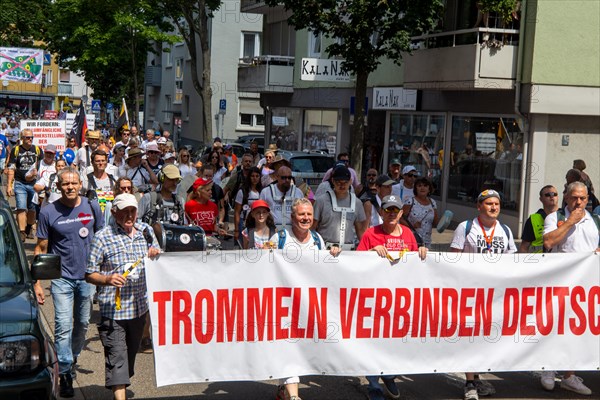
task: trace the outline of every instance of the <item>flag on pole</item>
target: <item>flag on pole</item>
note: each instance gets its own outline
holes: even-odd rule
[[[117,132],[120,132],[122,128],[123,129],[129,129],[129,123],[127,107],[124,98],[122,100],[122,104],[120,110],[117,125]]]
[[[80,147],[85,137],[85,135],[88,130],[86,118],[86,114],[84,104],[83,100],[76,114],[70,134],[70,136],[75,138],[78,147]]]

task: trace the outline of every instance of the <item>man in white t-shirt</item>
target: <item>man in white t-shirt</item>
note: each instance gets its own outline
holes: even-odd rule
[[[516,252],[517,248],[514,242],[514,237],[510,229],[498,220],[501,208],[500,203],[500,196],[498,192],[493,190],[485,190],[479,194],[477,201],[478,216],[472,220],[462,222],[456,229],[450,246],[452,252],[503,254]],[[480,395],[483,396],[492,394],[496,391],[489,382],[482,381],[477,373],[467,372],[466,377],[466,384],[464,390],[464,400],[478,400]]]
[[[280,229],[284,228],[290,224],[291,206],[294,200],[303,197],[302,191],[292,184],[292,176],[291,169],[286,166],[281,166],[274,175],[277,177],[277,183],[269,185],[263,188],[260,194],[260,199],[264,200],[268,203],[276,225]]]
[[[383,220],[379,212],[380,206],[381,208],[382,199],[392,193],[392,188],[395,183],[396,182],[387,175],[380,175],[376,180],[377,193],[374,198],[374,200],[369,200],[365,202],[365,209],[368,210],[370,204],[370,210],[365,212],[366,216],[369,221],[369,227],[372,227],[383,224]]]
[[[50,175],[56,173],[55,162],[56,146],[52,144],[48,144],[44,149],[44,155],[43,159],[33,165],[27,173],[25,178],[32,177],[35,179],[34,190],[36,191],[38,198],[37,204],[41,205],[46,194],[44,190],[40,186],[36,186],[38,181],[44,179],[48,179]]]
[[[600,221],[585,209],[588,202],[588,189],[584,183],[576,181],[568,185],[565,195],[566,207],[549,214],[544,221],[544,231],[543,240],[544,248],[549,249],[553,252],[565,253],[576,252],[589,252],[600,251]],[[582,379],[576,376],[572,370],[564,373],[560,384],[561,388],[585,395],[591,395],[592,391],[584,385]],[[542,387],[547,390],[553,390],[555,385],[555,371],[543,371],[541,378]]]
[[[88,130],[86,133],[86,143],[78,149],[74,163],[78,167],[82,179],[85,174],[86,168],[91,165],[91,154],[97,149],[100,144],[101,139],[101,135],[100,131],[94,130]]]
[[[401,198],[402,202],[406,205],[414,196],[414,191],[413,191],[415,179],[419,176],[419,174],[415,167],[411,165],[403,167],[402,173],[403,179],[397,184],[392,187],[392,194],[393,194]]]
[[[103,215],[107,216],[106,211],[110,209],[114,196],[115,185],[118,178],[107,172],[108,153],[103,150],[98,149],[93,152],[91,156],[93,171],[83,176],[82,185],[82,195],[97,199],[98,202]]]

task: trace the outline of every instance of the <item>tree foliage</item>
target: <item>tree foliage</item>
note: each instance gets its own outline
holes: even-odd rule
[[[288,22],[297,29],[307,29],[317,34],[321,33],[324,37],[337,39],[325,49],[330,57],[340,57],[345,60],[342,64],[343,70],[355,75],[356,81],[356,111],[352,144],[352,165],[359,172],[362,168],[362,147],[364,131],[364,101],[366,94],[368,77],[371,72],[375,71],[385,56],[400,65],[403,52],[410,52],[411,36],[425,33],[434,27],[442,9],[442,0],[344,0],[265,0],[271,7],[282,3],[286,9],[293,12]]]
[[[23,47],[29,47],[33,46],[35,41],[41,40],[46,30],[46,16],[51,3],[51,0],[22,0],[16,1],[2,1],[0,9],[0,46]]]
[[[143,89],[143,78],[145,63],[148,52],[155,51],[154,43],[174,42],[178,39],[171,34],[172,26],[158,11],[154,0],[54,0],[51,6],[46,42],[50,51],[57,54],[59,64],[72,70],[83,73],[87,82],[94,91],[94,97],[113,101],[123,96],[136,102],[136,111],[139,111],[138,95]]]
[[[209,24],[214,12],[220,8],[222,0],[160,0],[161,9],[165,16],[168,16],[177,28],[178,32],[182,36],[190,54],[191,78],[195,90],[201,98],[202,106],[203,123],[202,142],[206,144],[210,143],[212,138],[212,91],[210,86],[211,80],[211,56]]]

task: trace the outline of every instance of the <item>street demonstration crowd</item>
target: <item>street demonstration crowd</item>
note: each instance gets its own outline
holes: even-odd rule
[[[7,167],[7,195],[16,197],[16,216],[23,240],[37,236],[35,254],[50,252],[62,256],[62,278],[50,283],[55,312],[55,338],[59,364],[61,397],[72,397],[75,368],[85,340],[94,296],[99,304],[102,319],[97,327],[105,353],[105,384],[117,399],[125,399],[138,351],[151,351],[144,257],[155,257],[162,251],[218,249],[222,240],[234,240],[241,248],[274,249],[292,245],[303,250],[328,250],[333,257],[344,251],[375,251],[379,256],[394,259],[389,252],[418,252],[423,259],[432,243],[432,229],[444,230],[451,221],[451,212],[442,212],[431,195],[434,188],[429,178],[421,177],[415,167],[392,159],[386,175],[369,168],[364,184],[350,166],[348,153],[338,154],[335,166],[328,171],[317,188],[293,177],[290,161],[279,155],[275,144],[259,155],[257,142],[240,158],[217,137],[208,152],[194,162],[188,147],[176,150],[168,132],[148,129],[143,138],[134,126],[121,132],[119,142],[106,130],[88,130],[80,148],[75,137],[67,138],[66,149],[58,155],[54,144],[42,149],[32,144],[33,134],[28,128],[17,133],[11,144],[2,133],[2,168]],[[501,194],[484,188],[477,198],[477,217],[457,225],[450,248],[454,252],[486,253],[545,252],[591,252],[599,250],[600,208],[582,160],[577,160],[568,172],[561,206],[557,186],[545,185],[540,192],[541,208],[526,221],[518,249],[511,229],[500,221]],[[369,399],[400,398],[394,376],[369,376]],[[494,387],[475,372],[467,372],[463,399],[472,400],[494,393]],[[299,377],[281,379],[276,399],[299,400]],[[574,372],[563,372],[559,387],[588,396],[591,391]],[[544,371],[540,379],[544,389],[553,390],[557,381],[555,371]],[[46,296],[39,280],[34,287],[39,304],[43,304]]]

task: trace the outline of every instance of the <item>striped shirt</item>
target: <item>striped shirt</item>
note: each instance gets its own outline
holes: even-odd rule
[[[96,233],[92,242],[88,259],[86,273],[89,274],[97,272],[103,275],[109,275],[115,273],[123,273],[125,265],[136,262],[140,257],[142,261],[128,277],[125,285],[120,289],[121,301],[121,310],[116,310],[115,304],[116,286],[100,286],[99,299],[101,316],[116,320],[127,320],[139,317],[148,311],[147,291],[143,258],[147,256],[148,244],[144,236],[145,229],[151,234],[153,247],[159,248],[157,240],[151,227],[147,224],[137,222],[135,226],[136,231],[131,238],[122,228],[114,223]]]

